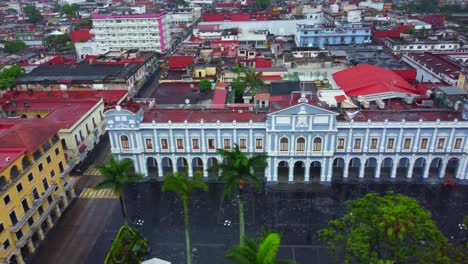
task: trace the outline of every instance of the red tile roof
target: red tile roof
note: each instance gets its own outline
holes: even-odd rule
[[[454,64],[445,59],[444,56],[446,56],[449,54],[434,54],[427,52],[422,53],[409,53],[407,54],[412,60],[438,74],[442,74],[447,76],[452,79],[458,79],[459,73],[462,68]]]
[[[45,122],[42,123],[37,122],[33,123],[20,123],[15,125],[9,129],[0,131],[0,153],[2,148],[21,148],[26,150],[27,152],[32,153],[60,130],[60,125],[53,124]]]
[[[19,158],[22,154],[26,152],[26,148],[0,148],[0,172],[1,172]]]
[[[194,123],[198,123],[202,120],[205,122],[215,122],[219,120],[221,122],[233,122],[234,120],[238,122],[248,122],[251,120],[254,122],[266,122],[266,113],[258,113],[251,111],[242,111],[242,112],[230,110],[206,109],[207,110],[195,109],[154,109],[144,113],[143,122],[152,122],[153,120],[157,123],[167,123],[168,121],[175,122],[183,122],[185,121]]]
[[[227,90],[217,89],[215,89],[214,92],[211,105],[213,109],[223,109],[225,105],[227,93]]]
[[[337,72],[333,74],[333,77],[338,86],[342,88],[348,96],[355,96],[376,94],[390,92],[408,93],[413,94],[418,94],[418,90],[406,81],[400,76],[390,70],[366,64],[361,64],[361,65]]]
[[[70,31],[70,34],[72,42],[75,43],[82,41],[86,41],[89,40],[95,36],[92,34],[90,34],[90,30],[89,29],[85,29],[83,30],[74,30]]]

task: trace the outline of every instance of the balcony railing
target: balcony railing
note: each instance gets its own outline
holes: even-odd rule
[[[61,201],[63,197],[61,196],[56,199],[51,202],[53,203],[50,203],[48,208],[43,212],[37,221],[33,224],[29,230],[21,239],[17,241],[16,246],[18,248],[20,248],[24,246],[32,235],[34,234],[43,222],[50,214],[50,213],[55,207]]]
[[[28,210],[23,216],[15,225],[11,227],[11,231],[14,232],[18,232],[27,221],[37,210],[42,204],[52,193],[57,186],[57,184],[54,184],[48,188],[44,195],[43,195],[38,199],[35,201],[33,207]]]

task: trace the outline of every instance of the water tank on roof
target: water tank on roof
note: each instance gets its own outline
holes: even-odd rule
[[[338,13],[339,11],[339,5],[335,4],[331,4],[333,5],[330,5],[330,12],[333,13]]]
[[[383,109],[385,108],[385,104],[382,99],[378,99],[377,98],[376,103],[379,108],[379,109]]]

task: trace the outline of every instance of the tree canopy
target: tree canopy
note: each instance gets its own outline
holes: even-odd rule
[[[13,87],[15,79],[26,75],[24,71],[20,66],[16,65],[11,67],[3,69],[0,73],[0,89],[9,89]]]
[[[136,263],[141,263],[145,255],[147,255],[148,244],[139,231],[132,228],[127,225],[123,225],[120,229],[116,237],[112,243],[110,250],[104,262],[106,264]]]
[[[76,30],[81,28],[83,27],[87,27],[91,28],[92,26],[92,20],[89,18],[85,18],[83,19],[79,22],[74,25],[74,27]]]
[[[253,3],[252,7],[255,9],[260,10],[264,10],[271,6],[271,0],[257,0]]]
[[[4,47],[3,51],[6,53],[11,54],[21,51],[27,48],[27,46],[24,42],[20,41],[5,41],[4,43]]]
[[[41,13],[40,12],[34,5],[30,4],[27,4],[23,9],[24,12],[28,18],[28,21],[31,23],[37,23],[41,21],[42,21],[43,18]]]
[[[410,197],[399,194],[388,193],[387,195],[382,195],[370,193],[358,199],[347,202],[347,214],[340,218],[329,222],[329,227],[319,231],[319,239],[327,244],[329,248],[337,258],[343,258],[340,262],[349,263],[452,263],[451,255],[447,249],[448,241],[434,223],[429,212],[420,206],[416,200]]]
[[[43,39],[43,45],[47,47],[49,50],[56,51],[60,51],[73,48],[73,44],[72,44],[70,36],[67,34],[63,34],[61,35],[50,35]]]
[[[61,15],[65,15],[68,19],[73,19],[77,18],[77,15],[79,10],[79,6],[76,4],[69,4],[67,3],[61,6],[60,5],[59,11]]]
[[[211,91],[212,89],[212,82],[208,80],[204,79],[199,82],[199,91],[204,92]]]

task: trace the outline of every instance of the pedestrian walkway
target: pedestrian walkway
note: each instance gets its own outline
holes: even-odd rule
[[[101,175],[99,171],[91,165],[84,173],[83,175],[95,176],[99,176]]]
[[[85,188],[81,194],[80,194],[79,198],[92,199],[114,199],[118,198],[118,196],[114,194],[112,190],[110,189],[99,189],[89,188]]]

